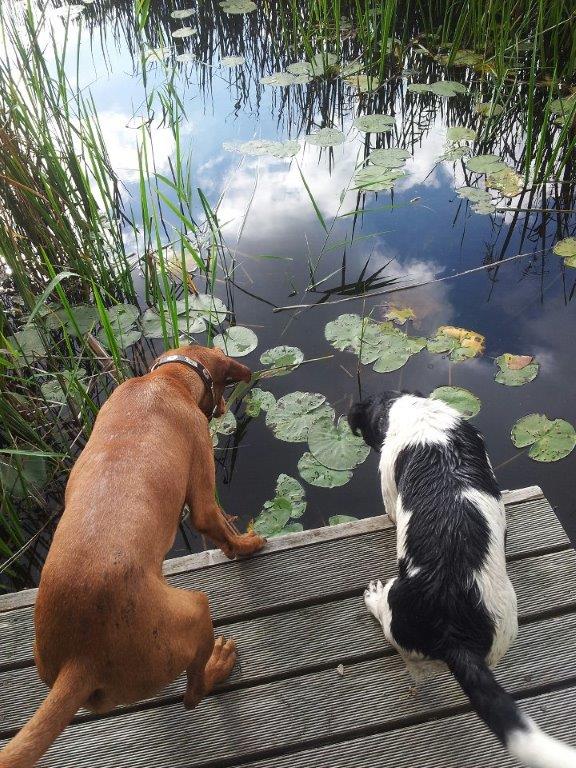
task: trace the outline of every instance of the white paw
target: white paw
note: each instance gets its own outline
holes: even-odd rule
[[[367,608],[378,620],[381,613],[382,605],[384,597],[384,586],[380,580],[372,580],[369,584],[364,593],[364,600]]]

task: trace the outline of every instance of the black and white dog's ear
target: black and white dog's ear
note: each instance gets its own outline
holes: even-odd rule
[[[365,442],[375,450],[380,451],[385,438],[388,427],[388,414],[391,404],[400,394],[395,392],[386,392],[380,395],[370,397],[362,401],[353,404],[348,414],[348,422],[352,431],[356,435],[360,432]]]

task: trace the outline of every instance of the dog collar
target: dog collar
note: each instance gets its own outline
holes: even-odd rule
[[[195,371],[202,380],[206,388],[210,391],[212,399],[212,410],[210,418],[215,418],[218,407],[215,391],[213,378],[207,368],[199,362],[185,356],[176,354],[163,357],[151,366],[150,371],[151,373],[163,365],[173,363],[180,363],[185,365]]]

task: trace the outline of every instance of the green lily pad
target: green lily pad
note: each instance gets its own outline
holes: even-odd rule
[[[394,371],[403,367],[412,355],[422,350],[426,345],[426,339],[422,338],[411,338],[400,332],[395,334],[387,333],[383,335],[378,357],[374,363],[373,370],[380,373],[385,373]]]
[[[363,74],[358,74],[356,75],[351,75],[344,78],[345,82],[362,93],[367,93],[375,91],[380,87],[380,81],[376,76]]]
[[[277,401],[274,406],[268,409],[266,416],[266,425],[271,428],[278,439],[288,442],[306,442],[310,425],[319,420],[333,419],[334,415],[333,410],[325,403],[326,397],[318,393],[294,392],[284,396]]]
[[[171,12],[171,18],[178,20],[182,20],[191,16],[196,12],[192,9],[182,9],[180,10],[176,10]]]
[[[325,328],[325,338],[337,349],[341,351],[350,351],[358,354],[360,347],[364,320],[357,314],[351,314],[347,313],[341,315],[333,321],[328,322]]]
[[[305,481],[314,486],[329,488],[344,486],[352,477],[352,471],[348,470],[335,470],[325,467],[317,461],[315,457],[309,452],[305,452],[298,463],[298,469],[301,476]]]
[[[390,306],[385,313],[385,318],[400,325],[404,325],[407,320],[414,320],[416,316],[413,309],[409,307],[402,307]]]
[[[77,336],[76,326],[81,335],[91,331],[98,321],[99,317],[97,308],[92,305],[85,304],[81,305],[70,306],[70,311],[63,307],[53,311],[48,308],[48,312],[43,315],[47,328],[54,330],[62,328],[72,336]]]
[[[329,525],[332,526],[339,525],[345,523],[354,522],[358,521],[358,518],[353,516],[347,515],[333,515],[328,520]]]
[[[492,118],[500,116],[504,112],[504,108],[499,104],[488,102],[482,102],[475,105],[475,111],[482,116]]]
[[[270,501],[265,502],[263,509],[254,523],[253,528],[259,534],[269,537],[288,532],[293,532],[302,529],[296,524],[288,521],[301,518],[306,508],[305,491],[296,479],[282,473],[278,478],[274,498]]]
[[[466,164],[467,169],[474,172],[486,174],[508,169],[508,166],[496,155],[488,154],[474,156],[467,159]]]
[[[252,418],[257,417],[261,411],[267,411],[274,408],[276,404],[276,399],[272,393],[255,387],[248,394],[244,399],[245,409],[246,407],[246,415]]]
[[[228,409],[222,416],[210,419],[210,431],[214,434],[219,434],[227,436],[234,434],[237,428],[237,421],[233,412]]]
[[[296,75],[307,75],[311,74],[313,70],[313,66],[310,62],[306,61],[298,61],[300,62],[295,62],[287,66],[286,70],[291,74]]]
[[[242,357],[247,355],[253,351],[258,345],[258,339],[255,333],[251,329],[240,326],[231,326],[222,334],[215,336],[213,342],[214,346],[220,348],[230,357]]]
[[[286,345],[281,345],[270,349],[263,353],[260,358],[260,362],[264,365],[269,365],[271,368],[262,375],[266,377],[285,375],[296,369],[304,361],[304,353],[298,348]]]
[[[351,62],[343,62],[339,69],[340,75],[344,78],[353,76],[362,73],[364,66],[363,62],[359,61],[355,61]]]
[[[470,155],[472,149],[468,146],[456,146],[458,147],[453,147],[445,152],[438,158],[438,162],[448,161],[453,162],[464,158]]]
[[[388,132],[393,129],[395,120],[394,117],[384,114],[373,114],[363,115],[356,118],[353,123],[354,127],[363,132],[370,133],[377,133]]]
[[[221,0],[219,4],[223,11],[228,14],[245,14],[256,10],[257,6],[252,0]]]
[[[162,322],[159,314],[155,308],[150,308],[145,311],[140,320],[143,335],[147,338],[163,338],[162,326]],[[178,313],[177,331],[180,333],[196,334],[205,331],[206,327],[204,319],[200,316],[190,314],[186,316],[185,309]],[[172,318],[166,307],[164,309],[167,332],[169,335],[173,333]],[[177,305],[177,311],[181,308]]]
[[[558,256],[563,258],[565,266],[569,267],[576,268],[576,237],[568,237],[556,242],[553,248],[553,252]]]
[[[48,465],[45,457],[36,455],[16,455],[9,458],[10,464],[3,464],[0,460],[0,485],[3,495],[20,499],[24,498],[30,494],[39,492],[46,483],[48,475]]]
[[[467,199],[471,202],[473,211],[480,214],[489,214],[495,212],[495,205],[489,192],[478,188],[465,186],[457,189],[456,191],[459,197]]]
[[[390,169],[374,165],[365,167],[360,169],[356,172],[354,180],[357,187],[363,191],[380,191],[392,189],[396,181],[406,175],[405,171],[400,169]]]
[[[310,71],[315,75],[322,75],[330,72],[338,62],[338,58],[335,54],[327,52],[321,52],[314,55],[310,62]]]
[[[80,381],[86,376],[86,370],[80,367],[77,371],[69,370],[63,370],[60,372],[66,383],[66,393],[62,388],[58,379],[55,377],[44,383],[40,387],[42,394],[47,401],[53,404],[63,405],[67,402],[66,395],[69,391],[74,397],[74,386],[75,382]]]
[[[241,56],[234,56],[225,56],[220,59],[220,66],[224,67],[233,68],[243,65],[245,62],[245,57]]]
[[[486,186],[498,190],[504,197],[513,197],[521,193],[524,186],[524,179],[511,168],[507,167],[506,168],[493,172],[487,174],[486,181]]]
[[[139,316],[139,310],[136,306],[129,304],[118,304],[106,310],[111,329],[117,344],[123,350],[140,339],[142,335],[140,328],[136,328],[135,324]],[[106,348],[108,344],[108,338],[103,327],[98,334],[97,337]]]
[[[225,142],[222,147],[227,151],[231,151],[246,155],[255,156],[259,156],[270,155],[279,158],[294,157],[300,150],[300,145],[298,141],[294,140],[279,141],[258,139],[240,143]]]
[[[192,317],[200,317],[214,324],[220,323],[224,321],[228,315],[228,311],[224,303],[217,297],[206,294],[199,294],[190,297],[189,304],[189,311]]]
[[[442,386],[434,390],[430,395],[431,399],[441,400],[460,412],[464,418],[468,419],[472,418],[478,414],[481,408],[481,400],[469,390],[464,388],[449,386]]]
[[[427,346],[429,351],[436,354],[449,352],[451,361],[458,362],[481,355],[484,351],[485,343],[485,337],[475,332],[466,329],[449,326],[441,326],[433,337],[427,341]]]
[[[324,127],[314,133],[306,135],[305,140],[307,143],[323,147],[335,146],[344,143],[345,139],[345,136],[343,132],[337,129],[328,127]]]
[[[33,326],[29,326],[15,333],[9,340],[13,344],[27,357],[45,357],[46,353],[44,343],[38,331]]]
[[[512,429],[511,436],[512,441],[517,448],[522,448],[531,445],[528,456],[536,461],[543,462],[551,462],[561,460],[570,454],[576,445],[576,432],[570,423],[562,419],[550,420],[544,414],[529,414],[516,422]]]
[[[308,434],[308,442],[310,451],[318,462],[329,469],[342,470],[351,470],[366,459],[370,450],[361,437],[355,436],[351,431],[346,419],[342,417],[335,425],[325,420],[321,420],[311,425]]]
[[[171,32],[172,37],[176,39],[181,39],[189,37],[197,34],[197,29],[189,26],[185,26]]]
[[[262,85],[267,85],[281,87],[285,87],[300,84],[305,84],[311,81],[311,76],[307,74],[301,75],[295,75],[289,72],[279,71],[263,77],[259,80]]]
[[[495,377],[495,381],[501,384],[509,386],[521,386],[535,379],[539,371],[539,364],[530,357],[523,357],[506,353],[496,358],[495,362],[499,369]],[[525,360],[529,361],[525,365],[521,362]]]
[[[368,158],[369,162],[380,167],[390,169],[404,167],[406,159],[411,157],[410,153],[403,149],[399,148],[389,148],[387,149],[377,149],[372,151]]]
[[[477,139],[477,134],[475,130],[466,127],[460,126],[453,126],[447,129],[447,139],[452,142],[465,141],[473,141]]]
[[[440,81],[428,84],[423,84],[413,83],[409,85],[406,90],[417,93],[430,93],[445,98],[449,98],[459,94],[468,94],[468,89],[464,85],[456,81],[450,81]]]

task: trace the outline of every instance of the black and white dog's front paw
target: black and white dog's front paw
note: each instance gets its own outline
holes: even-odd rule
[[[382,611],[382,607],[384,599],[384,586],[380,580],[372,580],[369,584],[364,593],[364,602],[369,612],[379,620]]]

